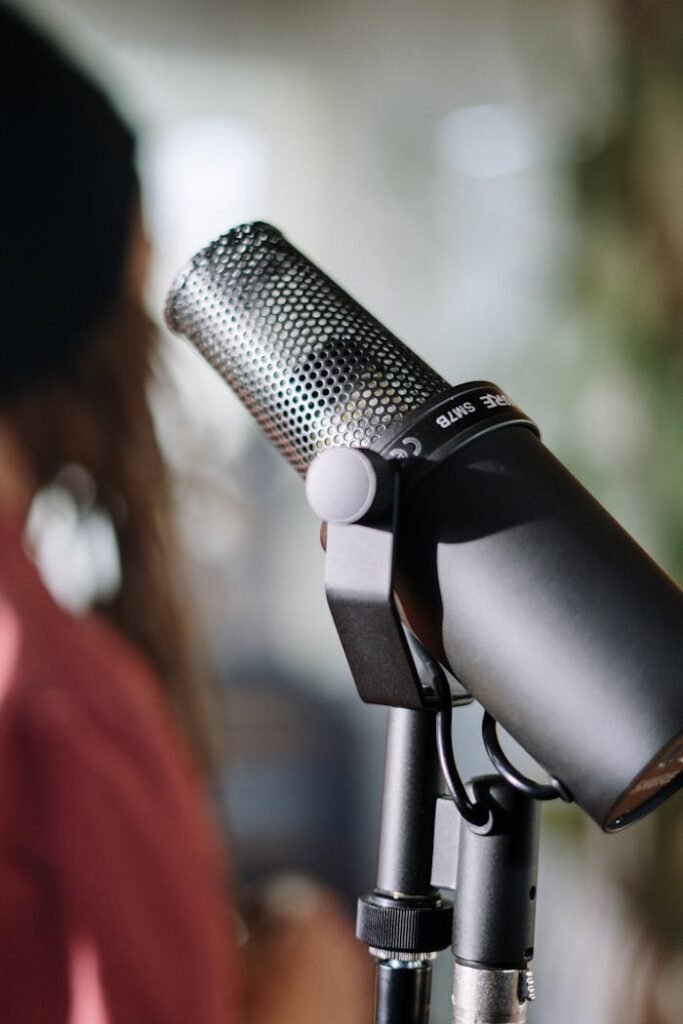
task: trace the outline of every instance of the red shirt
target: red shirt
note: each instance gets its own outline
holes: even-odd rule
[[[0,522],[0,1021],[4,1024],[233,1024],[237,1020],[235,955],[221,889],[220,858],[197,777],[144,660],[103,622],[76,619],[57,608],[22,549],[19,531]]]

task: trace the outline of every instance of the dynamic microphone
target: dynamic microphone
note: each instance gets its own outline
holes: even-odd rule
[[[166,317],[171,329],[189,339],[237,393],[288,460],[303,474],[317,454],[336,447],[365,448],[388,459],[400,459],[404,472],[395,589],[407,623],[420,640],[606,831],[618,830],[654,808],[683,784],[683,593],[542,444],[533,422],[495,385],[477,381],[452,388],[268,224],[256,223],[235,228],[201,251],[175,281],[167,300]]]

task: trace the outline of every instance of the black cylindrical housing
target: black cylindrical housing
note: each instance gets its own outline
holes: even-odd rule
[[[611,830],[627,824],[681,782],[683,727],[683,594],[532,433],[523,427],[509,426],[477,438],[449,456],[409,494],[403,506],[397,584],[402,607],[421,641],[447,662],[460,681],[543,767],[563,782],[575,799],[602,827]]]
[[[463,822],[460,829],[456,894],[454,908],[452,952],[462,962],[492,968],[523,970],[533,956],[538,842],[539,834],[539,810],[537,802],[513,789],[496,775],[473,780],[467,789],[478,799],[482,799],[492,810],[493,827],[484,832]]]

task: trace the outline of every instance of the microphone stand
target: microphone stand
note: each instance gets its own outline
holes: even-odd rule
[[[480,777],[463,786],[455,766],[450,739],[451,705],[472,700],[464,691],[453,693],[441,668],[416,644],[420,675],[393,599],[394,540],[397,528],[399,472],[392,470],[392,488],[370,511],[377,521],[367,526],[368,506],[363,502],[362,518],[336,522],[328,504],[325,511],[326,591],[331,611],[361,699],[389,706],[377,886],[358,901],[357,934],[376,959],[375,1024],[429,1024],[432,966],[439,952],[450,945],[453,956],[453,1024],[526,1024],[528,1003],[535,995],[530,965],[533,953],[539,820],[537,800],[559,795],[556,786],[536,787],[508,765],[495,739],[495,723],[488,717],[488,751],[508,781],[497,775]],[[334,479],[325,481],[324,490],[348,499],[349,483],[329,462]],[[309,495],[309,502],[320,515],[320,495]],[[441,889],[455,890],[454,905],[442,896]],[[451,795],[439,795],[444,781]]]
[[[376,997],[375,1020],[378,1024],[426,1024],[429,1017],[432,965],[438,951],[449,946],[452,923],[452,906],[431,883],[435,811],[438,792],[438,765],[436,753],[435,715],[429,713],[399,708],[389,709],[377,882],[375,890],[358,901],[357,936],[367,944],[376,961]]]
[[[453,1024],[526,1024],[528,1004],[535,996],[530,964],[533,950],[539,822],[538,802],[512,788],[496,774],[476,779],[471,787],[490,813],[484,826],[472,826],[460,816],[451,798],[437,795],[435,716],[428,712],[391,708],[389,712],[377,884],[373,892],[358,901],[357,934],[376,959],[375,1024],[429,1024],[432,964],[439,951],[450,945],[454,960],[453,981]],[[440,888],[455,890],[454,908],[440,895]]]

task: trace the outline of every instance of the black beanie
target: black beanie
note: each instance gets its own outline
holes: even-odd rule
[[[119,295],[136,188],[133,137],[103,93],[83,76],[48,40],[13,12],[0,5],[0,404],[60,369],[112,309]]]

